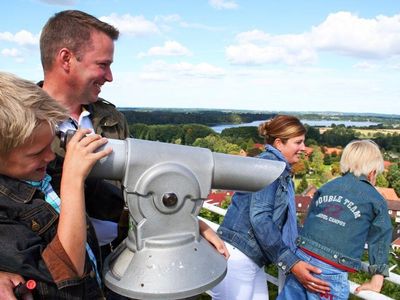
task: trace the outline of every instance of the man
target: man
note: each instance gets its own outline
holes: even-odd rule
[[[108,138],[123,139],[129,137],[128,126],[123,114],[116,110],[114,105],[98,97],[104,83],[113,81],[110,65],[113,63],[114,41],[118,39],[119,31],[114,27],[84,12],[73,10],[68,10],[57,13],[49,19],[42,31],[40,41],[41,59],[44,72],[44,80],[41,84],[44,90],[70,111],[70,119],[59,126],[60,131],[82,127],[91,129],[96,133]],[[114,246],[126,235],[120,231],[121,238],[116,240],[119,219],[127,221],[127,213],[121,215],[124,205],[119,183],[88,179],[86,183],[86,208],[95,228],[101,249],[103,258],[109,254],[112,247],[110,243],[114,242]],[[56,183],[61,172],[62,164],[65,153],[59,146],[59,141],[57,138],[53,144],[57,157],[50,166],[49,172]],[[119,228],[127,228],[127,222]]]
[[[127,123],[122,113],[118,112],[112,104],[98,97],[104,84],[113,80],[111,69],[114,51],[114,42],[118,39],[119,33],[116,28],[86,13],[75,10],[66,10],[58,13],[51,17],[43,28],[40,40],[41,59],[44,72],[44,81],[39,83],[47,93],[69,110],[70,116],[68,121],[60,124],[59,129],[63,131],[80,127],[92,129],[96,133],[108,138],[119,139],[126,139],[129,135]],[[126,235],[127,215],[119,183],[102,180],[88,179],[85,184],[86,208],[95,228],[97,237],[100,243],[103,257],[109,254],[112,246],[121,241]],[[61,172],[64,152],[59,146],[59,141],[56,137],[53,147],[57,156],[55,161],[49,166],[49,172],[53,178],[53,187],[57,191]],[[202,235],[216,247],[218,251],[226,256],[229,255],[223,243],[204,222],[200,222],[200,230]],[[20,277],[0,272],[0,294],[15,283]]]

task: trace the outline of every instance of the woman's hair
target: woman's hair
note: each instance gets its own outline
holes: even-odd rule
[[[43,90],[34,83],[17,77],[8,73],[0,72],[0,153],[4,154],[8,153],[13,149],[25,143],[32,133],[35,128],[43,122],[47,122],[53,130],[58,123],[63,121],[68,118],[67,110],[60,105]]]
[[[111,25],[98,19],[90,14],[77,10],[66,10],[55,14],[54,16],[49,19],[43,28],[40,39],[40,46],[41,60],[43,68],[46,71],[50,70],[53,64],[55,58],[59,50],[63,48],[67,48],[78,56],[84,55],[84,52],[87,48],[92,46],[91,37],[92,32],[98,31],[104,33],[114,41],[118,39],[119,35],[118,29]]]
[[[357,177],[362,175],[367,176],[372,171],[376,171],[378,175],[379,173],[383,172],[384,168],[383,158],[379,148],[377,144],[370,140],[354,140],[347,145],[344,149],[341,157],[340,164],[341,172],[344,173],[349,172],[353,173]]]
[[[288,139],[302,135],[306,135],[306,129],[299,119],[293,116],[287,115],[278,115],[273,118],[259,125],[258,129],[260,136],[264,136],[264,143],[271,145],[274,143],[275,139],[279,138],[283,143],[286,143]]]

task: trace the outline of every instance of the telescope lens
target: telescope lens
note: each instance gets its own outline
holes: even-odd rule
[[[163,204],[167,207],[172,207],[176,205],[178,201],[178,199],[175,193],[165,193],[162,198],[162,200]]]

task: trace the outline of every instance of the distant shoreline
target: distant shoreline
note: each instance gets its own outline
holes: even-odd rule
[[[332,124],[337,125],[345,125],[346,127],[350,126],[359,127],[365,127],[372,126],[380,124],[376,122],[364,121],[339,120],[312,120],[302,119],[301,122],[310,126],[323,127],[330,127]],[[221,133],[224,129],[238,127],[252,126],[256,127],[260,124],[264,122],[264,120],[260,120],[258,121],[254,121],[249,123],[235,124],[223,124],[210,127],[212,129],[217,133]]]

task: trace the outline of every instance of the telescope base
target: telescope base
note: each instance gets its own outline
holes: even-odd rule
[[[139,299],[180,299],[198,295],[208,290],[220,282],[225,276],[227,267],[225,258],[220,254],[206,241],[201,237],[199,242],[194,240],[192,242],[174,247],[144,247],[141,251],[134,252],[126,246],[127,239],[116,248],[114,252],[109,255],[105,261],[104,270],[105,285],[116,293],[130,298]]]

